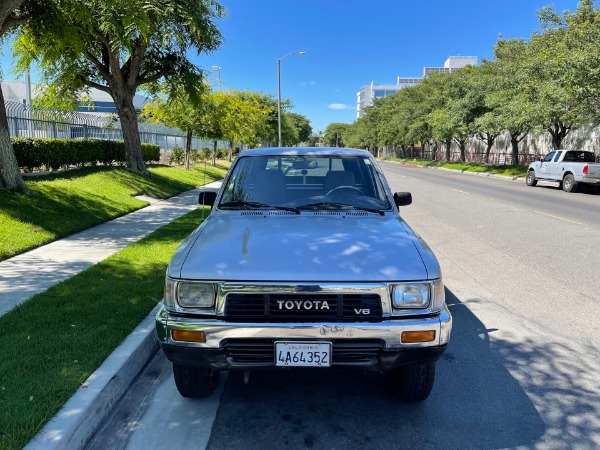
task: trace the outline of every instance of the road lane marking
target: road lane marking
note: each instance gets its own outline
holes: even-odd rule
[[[533,211],[536,213],[550,217],[564,221],[580,225],[586,225],[582,223],[572,220],[558,216],[553,215],[546,213],[538,211]]]
[[[409,179],[416,182],[420,182],[420,180],[409,177],[406,177]]]
[[[455,189],[450,189],[453,191],[468,195],[470,195],[470,193],[468,192],[463,191]]]

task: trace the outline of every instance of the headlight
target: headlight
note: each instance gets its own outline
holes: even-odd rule
[[[188,308],[211,308],[215,303],[215,286],[211,283],[203,283],[182,281],[177,284],[177,302],[181,307]]]
[[[422,309],[427,308],[433,312],[437,312],[441,310],[445,300],[444,285],[441,278],[436,280],[425,282],[406,283],[394,285],[392,291],[392,305],[394,309]]]
[[[401,309],[409,308],[414,309],[421,309],[426,307],[429,305],[430,297],[430,283],[409,283],[407,284],[401,284],[395,285],[393,290],[392,301],[394,308]]]

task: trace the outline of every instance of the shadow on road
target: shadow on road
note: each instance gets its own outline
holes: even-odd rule
[[[541,356],[540,349],[520,347],[512,349],[502,343],[500,351],[490,347],[489,330],[448,290],[446,296],[454,317],[454,329],[450,346],[437,365],[436,383],[429,399],[421,404],[401,404],[388,393],[384,375],[370,373],[312,370],[252,372],[250,385],[244,386],[241,373],[232,372],[227,383],[214,424],[208,448],[216,449],[345,448],[467,448],[530,447],[545,433],[545,425],[525,392],[507,369],[506,353],[511,355],[510,365]]]

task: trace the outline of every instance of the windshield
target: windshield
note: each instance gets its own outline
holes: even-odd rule
[[[319,156],[312,157],[296,156],[253,156],[239,158],[227,182],[219,207],[223,209],[245,209],[275,207],[302,209],[357,209],[372,210],[377,212],[391,208],[378,174],[369,158],[363,157]]]

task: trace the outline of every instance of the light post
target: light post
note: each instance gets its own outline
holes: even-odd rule
[[[298,52],[292,52],[285,55],[277,60],[278,78],[278,146],[282,148],[281,120],[281,82],[280,71],[281,61],[285,58],[291,55],[296,54],[306,54],[305,50]]]
[[[219,91],[221,91],[221,77],[220,70],[221,70],[220,66],[212,66],[212,68],[211,68],[213,72],[218,72],[218,77]]]

